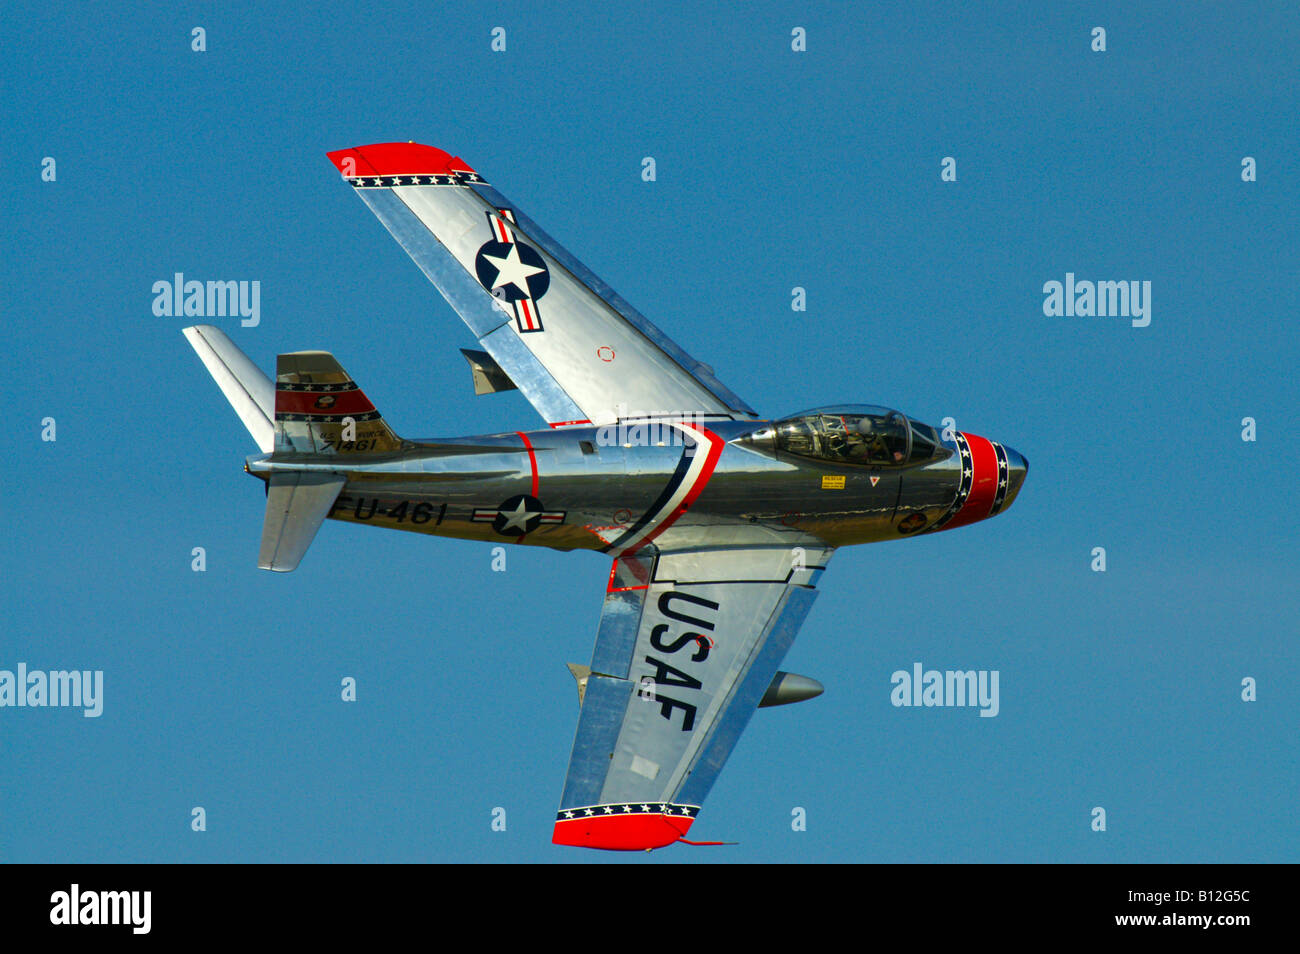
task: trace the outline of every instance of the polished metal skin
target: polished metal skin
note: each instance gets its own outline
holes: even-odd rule
[[[324,519],[486,542],[603,552],[613,558],[590,665],[568,664],[579,688],[579,719],[552,838],[558,844],[617,850],[646,850],[682,841],[753,712],[817,697],[821,683],[779,668],[817,595],[818,582],[836,548],[952,529],[999,514],[1014,502],[1028,471],[1024,458],[1007,446],[961,431],[942,434],[889,408],[861,405],[820,408],[767,421],[567,252],[462,159],[416,143],[382,143],[329,153],[337,169],[464,321],[482,349],[464,349],[475,394],[518,389],[548,426],[499,434],[414,441],[399,436],[329,352],[281,353],[271,381],[215,326],[188,327],[186,336],[262,451],[244,466],[268,486],[258,566],[281,573],[297,568]]]
[[[270,454],[248,457],[246,470],[261,479],[289,470],[341,473],[347,480],[327,514],[330,519],[439,536],[555,548],[609,551],[617,536],[650,510],[684,455],[695,452],[672,428],[655,424],[641,427],[587,427],[409,442],[390,454],[340,459],[295,460]],[[720,420],[701,425],[726,441],[711,478],[691,507],[671,527],[673,545],[795,545],[812,542],[832,547],[897,539],[935,528],[958,500],[963,477],[962,456],[955,436],[934,459],[897,467],[810,460],[782,452],[775,446],[773,422]],[[1028,465],[1016,451],[1004,447],[1007,458],[1006,493],[999,510],[1011,505],[1024,480]],[[504,511],[517,519],[483,519],[488,512]],[[411,518],[417,508],[433,516],[418,521]],[[998,479],[992,471],[983,480]]]

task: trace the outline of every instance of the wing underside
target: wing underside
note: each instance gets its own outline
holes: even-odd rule
[[[814,583],[833,551],[820,547],[708,550],[654,554],[646,551],[614,561],[589,674],[584,673],[581,713],[553,837],[555,843],[609,849],[647,849],[669,844],[684,837],[726,760],[769,687],[816,595]]]
[[[463,161],[433,147],[389,142],[329,153],[329,157],[360,196],[462,318],[494,361],[551,425],[610,423],[631,417],[691,414],[749,418],[755,413],[715,378],[710,368],[692,358],[590,272]]]

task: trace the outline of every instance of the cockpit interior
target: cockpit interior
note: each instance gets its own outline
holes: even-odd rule
[[[779,421],[773,425],[775,446],[778,451],[809,459],[844,464],[874,467],[903,467],[927,462],[950,453],[933,427],[910,420],[900,412],[881,407],[858,405],[848,405],[811,410]]]

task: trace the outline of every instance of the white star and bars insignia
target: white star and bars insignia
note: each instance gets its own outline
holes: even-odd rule
[[[537,303],[549,288],[550,276],[545,260],[535,248],[521,241],[510,226],[516,221],[511,209],[502,208],[486,214],[493,238],[481,246],[475,258],[474,271],[483,287],[496,299],[499,308],[506,311],[507,305],[513,312],[517,330],[520,334],[544,331]]]
[[[567,513],[563,511],[548,511],[538,498],[528,495],[517,495],[506,500],[497,508],[477,508],[472,511],[471,521],[478,523],[492,523],[496,532],[509,536],[521,536],[534,530],[539,526],[562,524]]]

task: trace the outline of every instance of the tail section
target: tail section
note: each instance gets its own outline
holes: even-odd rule
[[[329,352],[306,351],[278,355],[274,397],[274,455],[328,455],[390,453],[401,449],[403,442],[389,427],[374,406]]]
[[[346,482],[344,455],[384,454],[400,450],[404,442],[388,427],[375,407],[330,354],[317,350],[279,355],[274,383],[251,362],[220,329],[205,324],[184,329],[186,337],[262,451],[271,455],[258,475],[267,481],[267,505],[258,559],[259,568],[282,572],[296,569]]]
[[[401,449],[403,441],[387,426],[379,412],[329,352],[306,351],[278,355],[274,398],[274,449],[271,460],[292,467],[292,459],[307,456],[322,458],[388,453]],[[346,482],[344,475],[322,470],[273,470],[268,482],[267,506],[259,555],[259,568],[286,573],[297,567]]]

